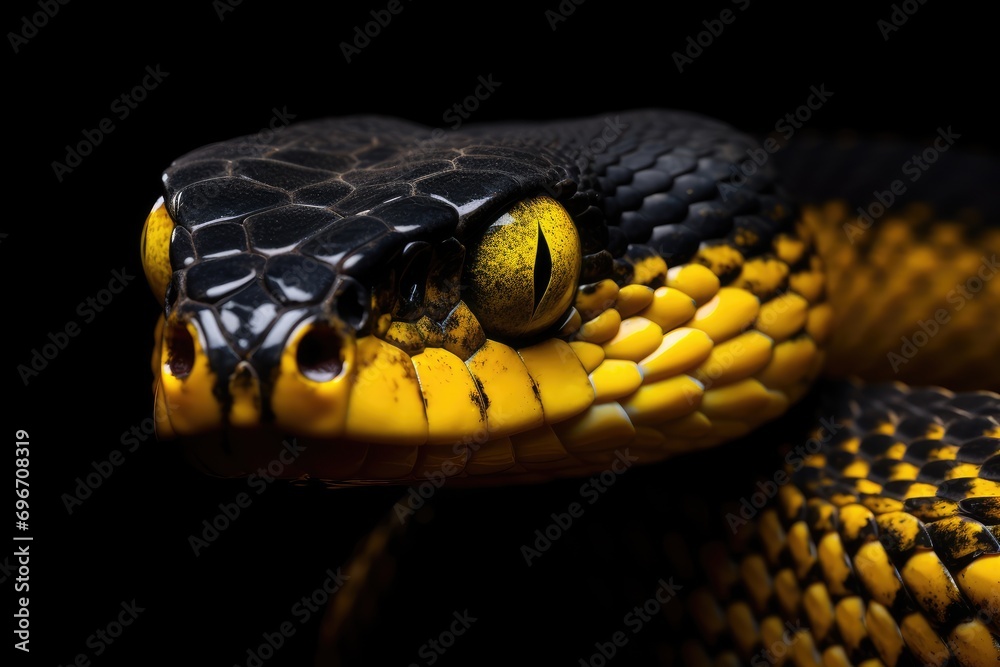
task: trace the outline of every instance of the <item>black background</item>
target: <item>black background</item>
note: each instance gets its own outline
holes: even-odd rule
[[[172,159],[203,144],[260,131],[280,109],[300,120],[352,113],[383,113],[445,128],[444,112],[474,92],[480,74],[501,83],[469,121],[590,115],[635,107],[681,107],[719,117],[745,130],[763,135],[821,84],[834,94],[807,124],[812,129],[888,133],[920,140],[951,124],[966,144],[996,148],[992,30],[986,18],[952,3],[928,2],[886,40],[876,23],[894,11],[888,2],[869,3],[864,11],[811,2],[783,9],[752,0],[746,10],[722,1],[682,9],[667,3],[655,11],[636,2],[586,0],[553,30],[544,12],[559,8],[555,0],[527,9],[492,2],[451,6],[402,0],[403,10],[348,64],[340,47],[387,2],[345,3],[319,11],[304,3],[243,3],[223,15],[207,0],[180,9],[169,3],[94,6],[71,1],[15,51],[6,51],[5,202],[0,253],[3,269],[7,396],[3,410],[10,454],[2,467],[11,474],[15,429],[28,430],[31,443],[31,658],[15,651],[16,664],[69,664],[82,652],[96,664],[246,664],[246,650],[286,620],[294,602],[320,585],[325,569],[341,566],[356,542],[398,496],[397,490],[354,490],[325,494],[276,484],[196,558],[187,539],[247,485],[205,478],[189,469],[171,445],[146,440],[81,504],[68,513],[63,498],[116,449],[125,450],[120,438],[151,415],[149,356],[157,306],[144,282],[138,250],[143,219],[160,193],[159,175]],[[415,599],[412,627],[387,630],[386,642],[399,641],[402,659],[417,662],[419,641],[447,626],[449,608],[435,616]],[[670,57],[728,7],[737,17],[681,74]],[[25,386],[16,368],[72,320],[81,332]],[[116,128],[60,183],[51,166],[107,116]],[[101,656],[86,642],[132,599],[146,611]],[[125,120],[115,116],[111,102],[142,82],[147,65],[170,73]],[[438,664],[464,664],[496,658],[494,636],[484,629],[461,643]],[[268,664],[309,664],[319,616],[313,617]],[[87,324],[76,306],[106,286],[115,269],[136,278]],[[528,536],[550,509],[564,508],[577,487],[568,485],[561,498],[525,517],[521,503],[507,501],[508,516]],[[18,33],[39,5],[20,1],[6,8],[3,28]],[[567,641],[562,664],[574,664],[600,636]],[[532,605],[522,598],[494,611],[498,617]],[[1,636],[11,639],[12,619],[5,612]],[[11,576],[1,586],[6,600],[15,598]],[[484,497],[453,492],[472,503]]]

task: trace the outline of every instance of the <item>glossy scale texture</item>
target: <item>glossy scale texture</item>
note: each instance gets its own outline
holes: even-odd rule
[[[534,482],[606,472],[624,454],[644,464],[716,447],[777,418],[804,396],[821,369],[830,337],[844,342],[844,306],[865,289],[849,277],[860,255],[871,256],[874,283],[903,251],[922,242],[886,225],[853,255],[828,230],[846,214],[830,207],[799,210],[777,185],[770,163],[735,187],[732,168],[755,143],[721,123],[679,112],[644,111],[566,122],[478,126],[433,139],[426,128],[393,119],[365,117],[317,121],[285,128],[268,145],[237,138],[181,157],[165,172],[165,197],[148,218],[142,250],[148,278],[165,307],[153,361],[158,409],[198,463],[215,474],[243,475],[270,459],[283,435],[295,435],[308,446],[284,474],[343,484],[413,483],[444,474],[457,486]],[[695,549],[706,585],[682,596],[693,623],[678,649],[682,664],[740,664],[781,643],[788,649],[769,662],[799,664],[994,664],[998,658],[996,503],[997,397],[884,387],[841,394],[835,438],[814,437],[823,446],[787,463],[775,504],[743,517],[737,507],[724,514],[735,539],[702,547],[696,531],[665,539],[669,559]],[[956,256],[967,269],[978,252],[961,234],[949,252],[926,254],[923,271],[946,283],[959,275],[937,270]],[[966,321],[933,344],[946,347],[986,319],[997,299],[991,286]],[[966,360],[990,360],[996,337],[986,335],[965,350]],[[881,309],[904,297],[911,266],[879,302]],[[495,233],[506,216],[528,220],[516,238]],[[551,289],[561,297],[537,327],[529,325]],[[513,280],[484,285],[506,267],[516,267]],[[881,320],[870,309],[854,331]],[[494,302],[510,297],[511,322]],[[570,220],[572,233],[543,221]],[[705,490],[723,500],[727,489]]]

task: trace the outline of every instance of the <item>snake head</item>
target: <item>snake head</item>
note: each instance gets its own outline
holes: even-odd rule
[[[147,218],[142,244],[147,280],[164,307],[153,363],[161,437],[181,436],[204,466],[222,474],[246,474],[288,435],[312,444],[289,472],[345,481],[407,481],[431,471],[464,476],[505,474],[531,480],[603,469],[621,446],[634,442],[647,461],[719,442],[778,415],[802,393],[818,367],[814,335],[823,324],[806,327],[810,308],[823,306],[821,275],[794,229],[794,210],[772,194],[769,180],[756,180],[726,192],[727,167],[747,140],[724,125],[689,115],[643,112],[616,120],[533,126],[485,126],[431,141],[424,127],[369,116],[289,126],[266,146],[235,140],[200,149],[177,160],[164,174],[165,194]],[[788,340],[787,351],[775,356],[775,345]]]

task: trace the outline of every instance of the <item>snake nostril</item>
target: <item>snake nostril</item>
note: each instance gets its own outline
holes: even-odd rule
[[[334,289],[336,297],[335,304],[337,315],[343,322],[356,331],[362,329],[366,324],[368,319],[370,294],[362,285],[352,278],[341,276]]]
[[[315,327],[305,334],[298,344],[296,359],[299,370],[305,377],[316,382],[326,382],[334,379],[340,375],[344,367],[341,357],[342,340],[340,336],[332,327],[320,325]]]
[[[195,357],[194,341],[187,327],[181,324],[175,324],[167,331],[167,348],[166,365],[171,375],[177,378],[187,377],[193,369]]]

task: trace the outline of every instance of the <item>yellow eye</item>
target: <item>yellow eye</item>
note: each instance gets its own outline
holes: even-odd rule
[[[487,228],[480,242],[471,251],[466,262],[464,299],[488,335],[511,339],[536,334],[557,323],[571,305],[579,277],[581,262],[580,238],[571,217],[559,203],[547,196],[539,196],[518,203]]]
[[[166,291],[172,272],[170,260],[170,241],[174,223],[167,210],[161,197],[156,203],[148,216],[143,229],[141,244],[143,268],[147,278],[148,283],[162,305]]]

